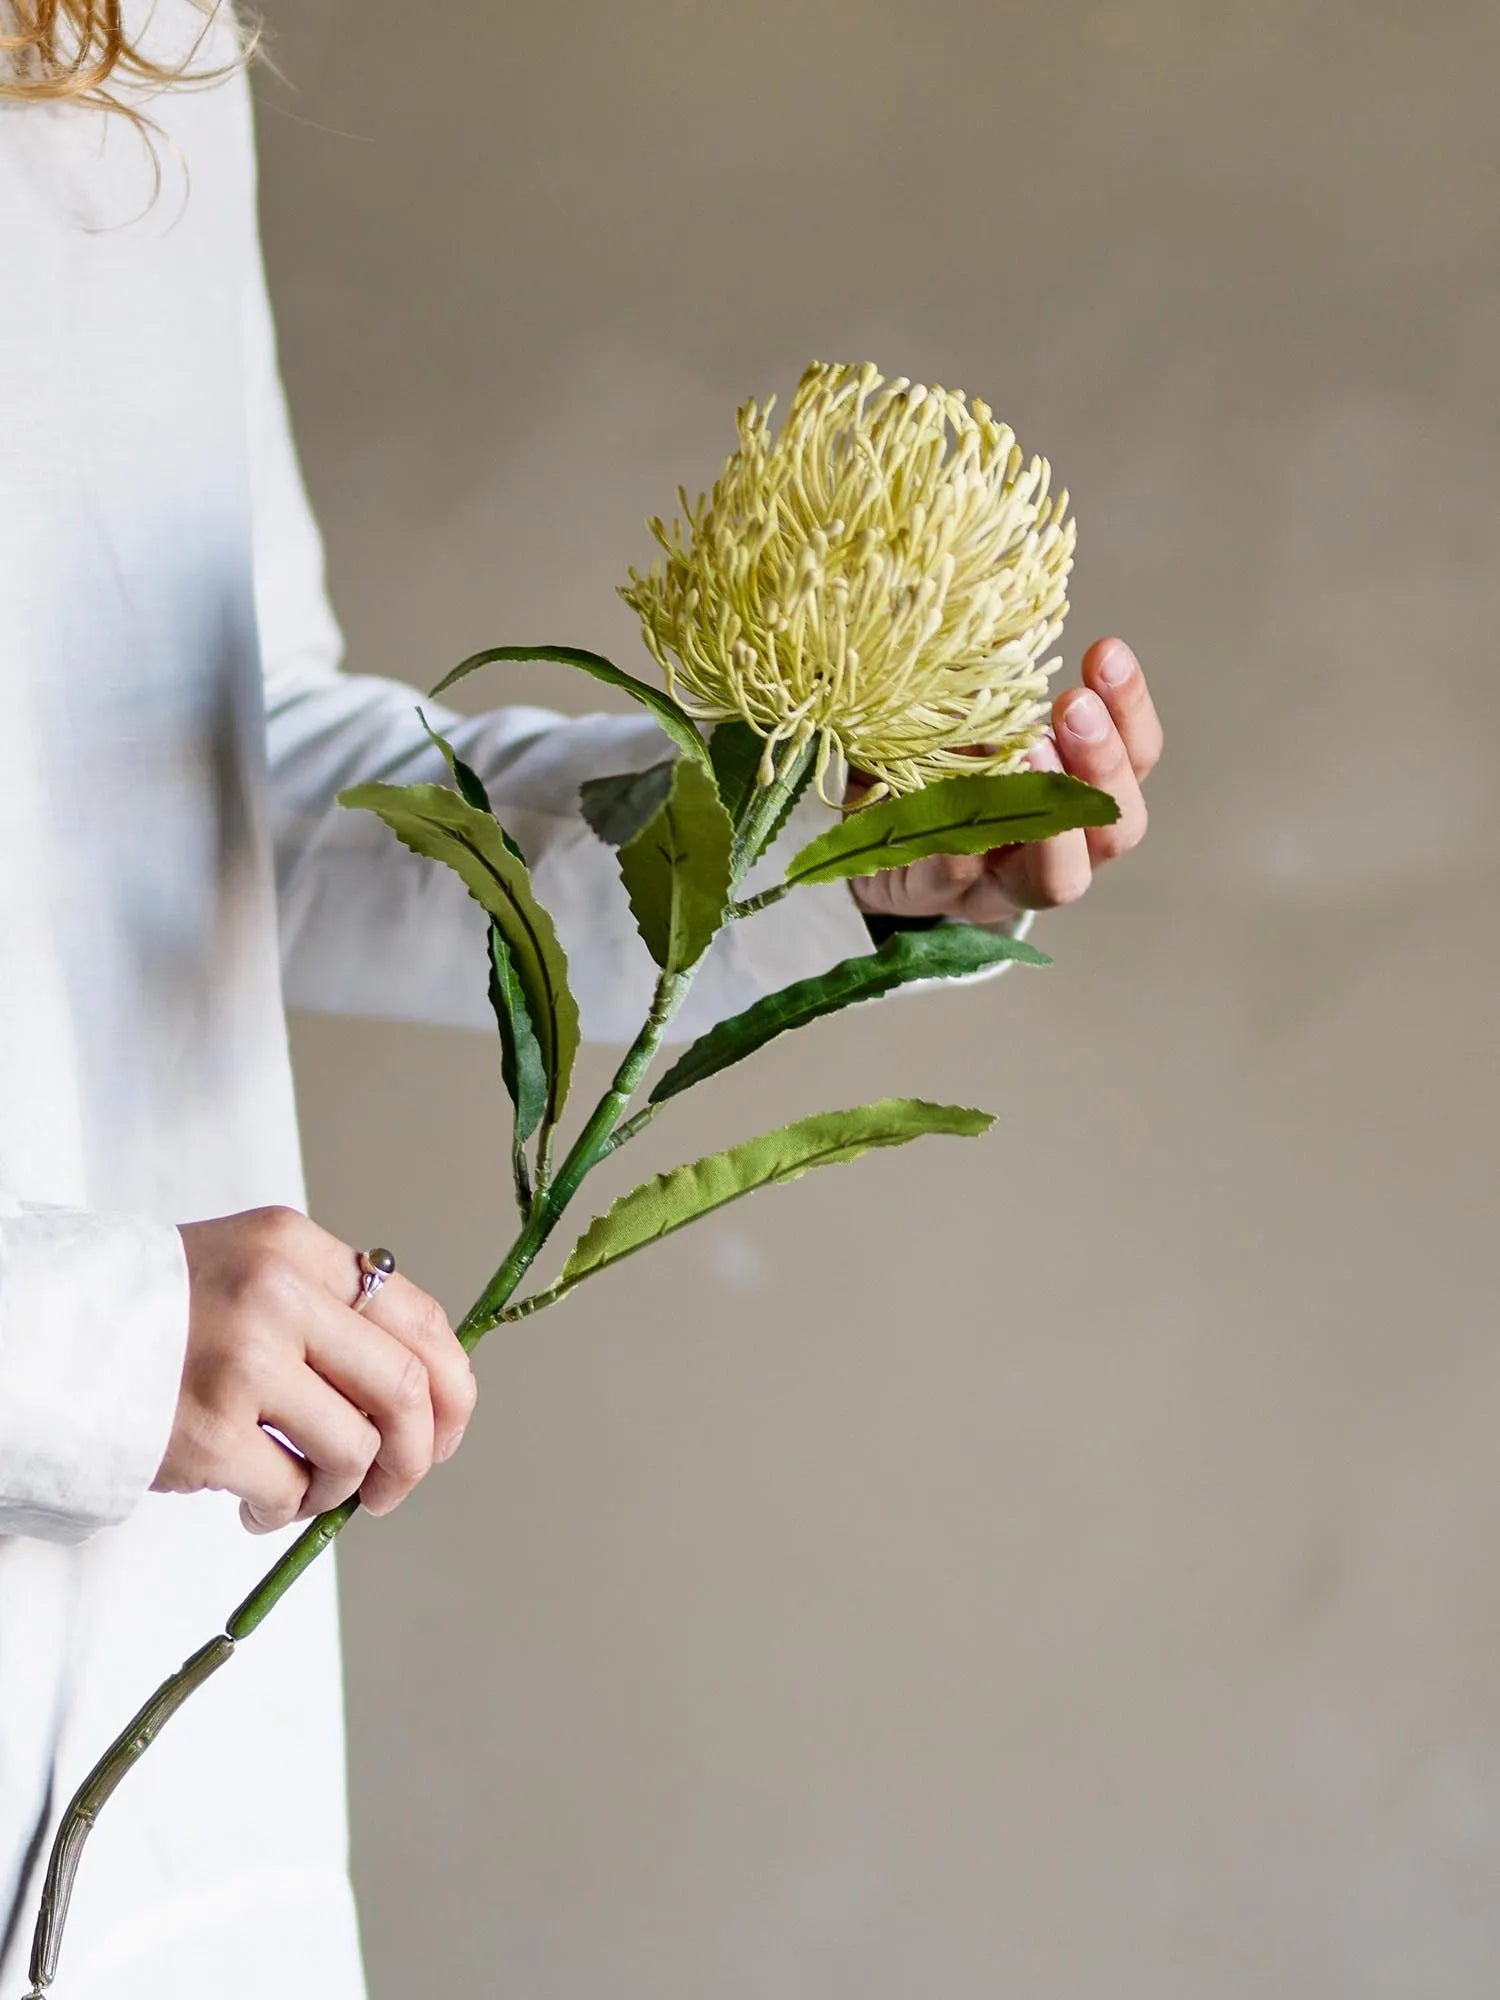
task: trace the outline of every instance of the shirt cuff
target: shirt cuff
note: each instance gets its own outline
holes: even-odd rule
[[[0,1201],[0,1533],[71,1543],[127,1518],[151,1485],[166,1449],[179,1395],[188,1324],[188,1273],[181,1238],[174,1227],[151,1220]]]

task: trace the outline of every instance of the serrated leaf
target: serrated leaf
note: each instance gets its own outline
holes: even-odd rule
[[[403,787],[370,782],[339,794],[341,805],[375,812],[412,852],[450,867],[498,926],[507,946],[541,1053],[547,1079],[549,1119],[555,1120],[564,1102],[579,1041],[579,1013],[567,979],[567,962],[550,916],[534,896],[526,866],[509,847],[496,820],[443,786],[422,784]]]
[[[929,1133],[976,1137],[994,1122],[991,1113],[915,1099],[891,1098],[853,1109],[816,1114],[724,1151],[671,1170],[632,1190],[588,1226],[569,1256],[554,1291],[559,1295],[584,1278],[756,1189],[790,1182],[813,1168],[851,1160],[872,1149],[902,1144]]]
[[[574,666],[604,683],[620,689],[649,710],[680,749],[707,767],[707,745],[685,710],[666,693],[638,679],[604,657],[584,649],[547,645],[488,648],[469,657],[444,676],[432,691],[434,698],[479,667],[498,662],[546,661]]]
[[[493,816],[494,812],[486,787],[472,767],[459,756],[451,742],[431,725],[419,705],[416,712],[426,735],[444,757],[459,793],[466,803]],[[520,846],[497,819],[502,840],[513,855],[524,863],[526,859]]]
[[[675,763],[669,795],[652,819],[619,850],[619,865],[639,931],[657,964],[667,973],[679,972],[697,962],[721,925],[730,893],[733,829],[706,767],[683,757]]]
[[[476,772],[459,756],[451,742],[430,724],[422,708],[417,705],[416,712],[425,734],[443,756],[461,797],[470,805],[487,812],[492,810],[487,790]]]
[[[586,780],[579,787],[581,813],[597,837],[610,846],[620,847],[642,829],[666,801],[671,789],[675,760],[667,759],[646,769]]]
[[[765,746],[763,739],[743,721],[733,717],[714,726],[708,741],[709,756],[721,800],[737,828],[759,785],[758,775]],[[812,763],[808,760],[795,786],[789,791],[776,820],[759,844],[762,853],[779,835],[812,778]]]
[[[879,872],[941,853],[973,854],[1021,842],[1043,840],[1073,828],[1108,825],[1119,817],[1119,806],[1109,794],[1062,773],[1032,771],[1000,776],[955,777],[937,782],[922,790],[857,810],[803,848],[787,868],[786,882],[793,887]]]
[[[500,1034],[502,1078],[515,1110],[516,1142],[524,1144],[536,1129],[548,1104],[546,1070],[524,992],[510,952],[498,924],[492,919],[489,930],[490,975],[489,996]]]
[[[958,978],[1009,961],[1045,967],[1051,960],[1024,941],[969,925],[953,925],[892,935],[875,952],[841,962],[826,973],[794,983],[711,1028],[684,1052],[650,1092],[649,1102],[662,1102],[756,1052],[777,1037],[854,1003],[871,1000],[916,980]]]
[[[738,719],[728,719],[715,725],[708,738],[708,752],[720,798],[732,820],[737,821],[758,784],[758,773],[765,746],[764,741],[749,725]]]

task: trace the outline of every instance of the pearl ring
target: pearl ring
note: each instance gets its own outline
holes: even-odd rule
[[[358,1261],[360,1274],[359,1292],[352,1309],[357,1313],[363,1313],[389,1277],[395,1273],[396,1263],[394,1256],[388,1249],[378,1246],[359,1253]]]

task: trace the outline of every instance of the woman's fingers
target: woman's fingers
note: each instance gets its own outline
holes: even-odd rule
[[[372,1296],[361,1317],[398,1340],[421,1365],[427,1376],[439,1460],[452,1454],[473,1411],[478,1389],[470,1358],[459,1343],[439,1303],[398,1272],[389,1277]],[[315,1261],[319,1277],[335,1299],[352,1308],[360,1292],[361,1274],[357,1252],[309,1221],[306,1254]]]
[[[1073,830],[1043,842],[1001,848],[984,857],[940,857],[850,883],[856,901],[865,911],[905,916],[945,915],[983,924],[1003,920],[1021,908],[1051,908],[1077,901],[1088,890],[1095,867],[1134,848],[1146,834],[1147,813],[1141,785],[1162,754],[1163,731],[1140,663],[1125,641],[1111,637],[1094,642],[1083,658],[1083,683],[1064,692],[1053,706],[1053,738],[1044,738],[1030,755],[1033,768],[1061,770],[1110,793],[1120,806],[1119,817],[1110,827]]]
[[[995,884],[1016,908],[1054,908],[1075,902],[1087,891],[1093,874],[1088,840],[1083,830],[1073,829],[1042,842],[996,850],[987,858]],[[1032,750],[1029,761],[1035,770],[1063,770],[1063,761],[1053,740],[1043,737]]]
[[[359,1493],[370,1513],[383,1514],[395,1507],[430,1469],[434,1460],[435,1424],[429,1373],[417,1353],[371,1319],[330,1299],[310,1319],[304,1333],[306,1362],[371,1422],[379,1435],[379,1447]]]
[[[1089,647],[1083,662],[1084,686],[1071,688],[1059,697],[1053,708],[1054,739],[1039,742],[1030,759],[1035,768],[1061,770],[1112,794],[1120,808],[1119,817],[1111,826],[1072,831],[1032,847],[1003,850],[992,858],[995,878],[1005,892],[1027,907],[1052,907],[1078,900],[1090,884],[1093,868],[1138,846],[1147,829],[1147,810],[1140,782],[1156,763],[1162,748],[1162,729],[1143,673],[1132,650],[1122,640],[1106,638]]]
[[[1146,834],[1147,814],[1141,786],[1125,743],[1103,698],[1090,688],[1074,688],[1063,694],[1053,706],[1054,733],[1063,768],[1075,777],[1110,793],[1119,805],[1119,818],[1111,825],[1087,829],[1086,839],[1090,859],[1096,864],[1132,850]]]
[[[477,1400],[477,1384],[470,1358],[459,1343],[441,1307],[430,1296],[397,1274],[388,1280],[372,1298],[362,1317],[385,1330],[415,1357],[427,1374],[434,1424],[435,1456],[441,1462],[457,1448]]]
[[[256,1429],[239,1442],[236,1449],[233,1490],[241,1497],[240,1514],[242,1525],[252,1533],[269,1533],[289,1526],[302,1512],[310,1481],[309,1467],[260,1429]]]
[[[1103,698],[1120,737],[1137,781],[1145,779],[1159,760],[1163,746],[1163,731],[1145,676],[1132,649],[1122,640],[1110,636],[1093,643],[1083,657],[1083,678],[1086,686]]]
[[[357,1489],[373,1512],[388,1512],[458,1440],[476,1399],[472,1368],[438,1304],[402,1277],[392,1275],[357,1314],[361,1274],[357,1253],[292,1209],[268,1208],[181,1227],[190,1283],[188,1345],[177,1409],[154,1487],[163,1491],[229,1490],[241,1498],[246,1525],[264,1531],[339,1503]]]
[[[340,1505],[360,1488],[380,1452],[382,1440],[378,1429],[349,1399],[305,1363],[290,1373],[262,1412],[262,1420],[283,1436],[301,1457],[309,1475],[299,1511],[309,1516]]]
[[[956,912],[984,873],[984,856],[955,854],[933,856],[908,865],[851,880],[850,889],[858,906],[869,914],[913,918]]]

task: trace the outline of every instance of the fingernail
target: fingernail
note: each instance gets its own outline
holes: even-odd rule
[[[1108,687],[1117,688],[1125,684],[1136,669],[1137,663],[1132,651],[1124,642],[1116,640],[1108,643],[1101,656],[1098,667],[1099,678]]]
[[[445,1437],[438,1445],[435,1455],[439,1462],[446,1462],[457,1450],[465,1434],[466,1426],[460,1426]]]
[[[1054,742],[1051,736],[1040,737],[1029,754],[1029,760],[1032,768],[1044,771],[1060,772],[1063,767]]]
[[[1080,741],[1090,743],[1100,742],[1107,736],[1110,726],[1108,711],[1097,695],[1087,689],[1075,697],[1065,710],[1063,721],[1070,734]]]

